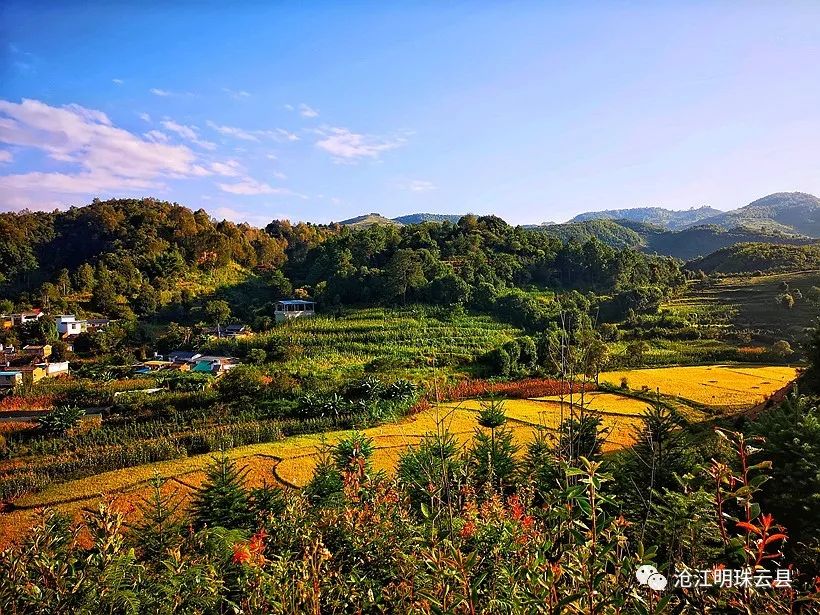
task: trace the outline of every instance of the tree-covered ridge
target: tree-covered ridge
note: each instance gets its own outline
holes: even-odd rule
[[[11,290],[29,290],[46,281],[56,282],[64,268],[81,282],[86,275],[85,267],[105,268],[116,273],[117,286],[136,285],[157,278],[175,278],[190,268],[213,268],[233,262],[247,267],[262,266],[279,267],[284,259],[284,245],[265,233],[248,225],[214,220],[203,210],[193,211],[180,205],[151,199],[121,199],[95,202],[87,206],[49,213],[29,212],[0,214],[0,234],[5,239],[0,246],[0,280]]]
[[[536,227],[544,232],[557,237],[565,242],[585,242],[594,238],[615,249],[630,248],[640,249],[645,245],[645,241],[640,233],[619,222],[607,219],[589,219],[589,220]]]
[[[499,298],[534,288],[618,293],[651,287],[659,298],[684,281],[682,272],[671,259],[650,256],[631,250],[616,250],[595,239],[566,243],[540,231],[511,226],[496,216],[463,216],[456,225],[449,222],[355,229],[336,224],[322,225],[273,221],[264,229],[212,219],[202,210],[195,212],[175,204],[146,199],[104,201],[64,212],[4,214],[0,220],[9,239],[3,246],[2,261],[6,275],[4,295],[23,305],[54,305],[57,310],[81,308],[114,316],[151,316],[168,305],[175,321],[184,321],[199,295],[211,295],[219,284],[213,279],[227,279],[221,294],[240,315],[248,316],[297,289],[327,304],[402,304],[413,301],[450,305],[458,303],[484,309],[495,306]],[[510,309],[516,319],[539,310],[538,301],[523,299]]]
[[[814,195],[798,192],[770,194],[736,210],[725,212],[705,220],[704,223],[720,225],[724,228],[742,227],[778,231],[820,238],[820,199]]]
[[[645,207],[587,212],[575,216],[570,222],[581,222],[591,220],[624,220],[655,225],[672,230],[684,228],[698,223],[706,219],[722,213],[721,211],[707,206],[685,210],[671,210],[660,207]]]
[[[710,273],[724,273],[728,274],[777,271],[795,271],[820,268],[820,242],[808,245],[782,245],[759,243],[741,243],[718,251],[688,263],[686,267],[696,270],[700,270]]]

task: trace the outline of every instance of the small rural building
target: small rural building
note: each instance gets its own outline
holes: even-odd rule
[[[63,361],[61,362],[51,362],[46,365],[46,373],[48,377],[54,377],[70,373],[69,372],[69,361]]]
[[[6,389],[13,388],[22,384],[23,380],[23,374],[19,371],[0,371],[0,389]]]
[[[295,318],[310,317],[315,315],[315,302],[296,299],[286,300],[277,301],[275,309],[275,318],[276,322],[283,322]]]
[[[44,345],[27,345],[22,348],[22,354],[37,358],[46,359],[52,355],[52,347],[49,343]]]
[[[55,318],[58,334],[61,336],[78,335],[88,330],[88,321],[84,320],[77,320],[75,315],[60,315]]]
[[[86,320],[88,330],[95,331],[103,329],[109,326],[114,321],[110,319],[106,318],[91,318]]]
[[[192,372],[199,373],[206,373],[216,375],[226,372],[233,368],[239,364],[237,360],[231,357],[217,356],[199,356],[193,363]]]
[[[251,332],[250,328],[245,325],[241,324],[230,324],[225,327],[224,332],[224,336],[232,338],[238,338],[250,336],[252,332]]]
[[[35,365],[28,365],[15,368],[22,373],[23,384],[30,385],[35,383],[41,380],[47,376],[47,366],[44,364],[39,364]]]
[[[42,309],[37,308],[30,311],[26,311],[16,314],[12,314],[11,317],[13,325],[17,326],[22,325],[39,320],[43,316]]]
[[[199,353],[192,351],[175,350],[168,353],[168,358],[171,362],[176,363],[184,363],[193,361],[198,358],[202,356],[201,353]]]

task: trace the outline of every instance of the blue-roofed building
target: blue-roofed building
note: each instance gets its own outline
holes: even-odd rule
[[[275,318],[276,322],[282,322],[296,318],[310,317],[315,315],[315,302],[296,299],[286,300],[277,301],[275,311]]]

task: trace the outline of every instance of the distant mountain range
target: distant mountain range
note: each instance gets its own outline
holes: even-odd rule
[[[592,220],[623,220],[656,225],[671,230],[676,230],[697,224],[702,221],[722,214],[725,212],[706,206],[679,211],[666,209],[659,207],[648,207],[587,212],[578,215],[571,219],[570,223]]]
[[[656,225],[666,230],[679,230],[704,225],[714,225],[727,230],[741,228],[803,236],[820,237],[820,198],[810,194],[795,192],[771,194],[736,210],[724,212],[708,207],[677,211],[656,207],[598,211],[581,213],[569,222],[578,222],[599,219],[636,222]]]
[[[671,210],[659,207],[651,207],[585,212],[562,224],[525,225],[526,228],[541,230],[554,235],[564,241],[585,241],[594,237],[615,248],[632,248],[689,260],[741,243],[756,243],[794,245],[810,244],[813,238],[820,238],[820,198],[806,193],[794,192],[771,194],[736,210],[725,212],[706,206],[684,210]],[[364,228],[376,224],[399,225],[417,224],[425,222],[457,222],[463,216],[450,214],[418,213],[390,219],[376,213],[372,213],[340,222],[355,228]]]

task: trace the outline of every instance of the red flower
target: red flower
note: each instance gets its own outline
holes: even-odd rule
[[[250,561],[253,557],[248,546],[243,543],[237,543],[233,545],[233,555],[232,559],[233,563],[238,564],[244,564]]]
[[[471,538],[475,533],[477,528],[475,522],[471,520],[467,520],[459,533],[460,537],[465,538]]]

